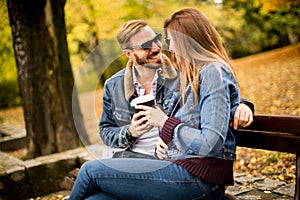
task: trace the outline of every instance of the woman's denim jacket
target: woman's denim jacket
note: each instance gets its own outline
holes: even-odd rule
[[[118,72],[106,81],[104,85],[103,102],[102,116],[99,124],[100,136],[105,144],[112,147],[126,148],[133,145],[126,136],[127,130],[135,110],[130,105],[130,101],[137,96],[133,82],[132,75],[132,68],[133,64],[130,60],[127,64],[126,68]],[[173,109],[175,100],[179,95],[179,80],[178,73],[171,65],[167,57],[163,55],[163,64],[157,81],[156,102],[157,106],[161,108],[168,116]]]
[[[229,122],[233,120],[234,112],[239,104],[240,103],[239,88],[236,79],[229,70],[221,63],[216,62],[204,66],[200,71],[199,84],[199,100],[195,102],[195,96],[190,86],[187,87],[186,96],[185,95],[186,101],[175,115],[182,122],[174,128],[173,139],[167,152],[168,159],[176,159],[194,157],[210,157],[221,158],[229,160],[235,160],[236,141],[234,129],[229,128]]]

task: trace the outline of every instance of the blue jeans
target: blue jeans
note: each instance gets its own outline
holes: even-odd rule
[[[82,199],[95,200],[104,199],[115,200],[119,199],[138,200],[145,200],[149,199],[153,200],[157,199],[164,200],[171,200],[182,199],[186,200],[193,199],[210,199],[215,200],[223,198],[224,191],[223,187],[218,185],[209,184],[192,175],[182,167],[172,162],[166,161],[148,159],[122,158],[113,158],[115,159],[97,160],[89,161],[83,164],[80,170],[70,195],[69,200],[77,200]]]

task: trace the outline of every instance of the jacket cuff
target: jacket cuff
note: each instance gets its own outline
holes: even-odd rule
[[[133,137],[130,132],[128,128],[125,133],[124,135],[124,133],[121,135],[123,143],[124,148],[131,147],[136,143],[138,138],[137,137]]]
[[[160,133],[160,136],[163,141],[167,144],[169,144],[170,143],[172,139],[173,133],[174,128],[180,123],[181,123],[181,120],[175,117],[169,117],[164,124]]]
[[[138,138],[137,137],[133,137],[130,132],[129,129],[129,127],[126,132],[126,136],[128,144],[132,147],[136,142]]]

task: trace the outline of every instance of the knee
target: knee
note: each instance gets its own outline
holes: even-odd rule
[[[81,166],[79,171],[79,175],[82,174],[87,174],[90,169],[92,169],[94,164],[93,165],[93,161],[88,161],[84,162]]]
[[[89,170],[89,172],[98,169],[96,170],[101,170],[103,167],[102,163],[100,162],[102,161],[96,160],[89,160],[91,161],[87,161],[81,165],[83,166],[80,167],[80,171],[88,172]]]

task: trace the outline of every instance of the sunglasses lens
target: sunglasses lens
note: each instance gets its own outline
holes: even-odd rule
[[[153,40],[149,41],[148,41],[142,44],[141,45],[142,48],[145,49],[150,49],[152,46]]]
[[[161,33],[158,33],[153,39],[146,42],[140,45],[136,45],[131,47],[127,47],[127,49],[132,49],[130,50],[137,48],[143,48],[145,50],[151,49],[152,47],[153,42],[156,42],[154,43],[158,44],[158,41],[161,39],[162,35]]]
[[[153,42],[157,43],[161,38],[162,34],[161,36],[161,33],[160,33],[156,35],[153,39],[142,44],[141,45],[141,46],[144,50],[152,48],[152,46]]]

